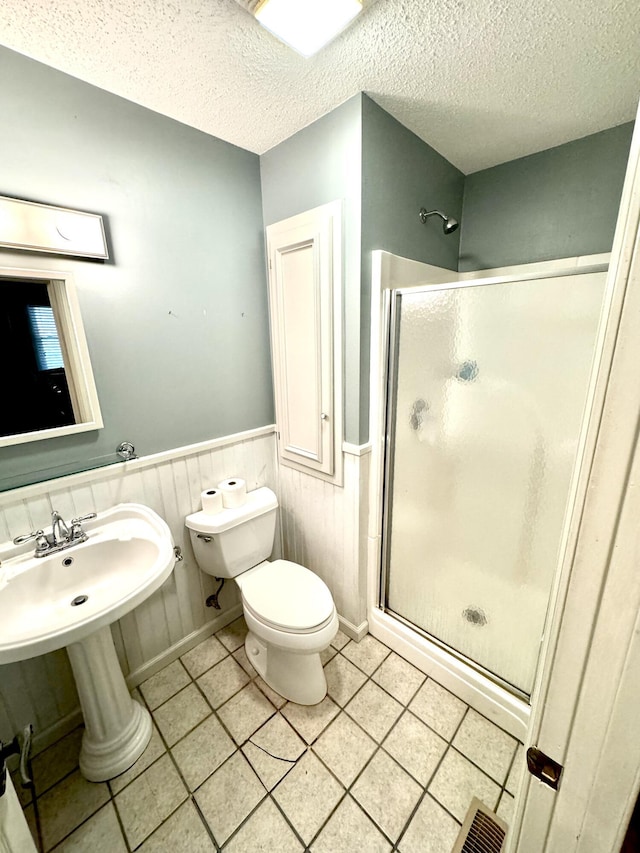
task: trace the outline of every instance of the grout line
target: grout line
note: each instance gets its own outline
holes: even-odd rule
[[[35,791],[35,783],[32,790],[32,802],[34,810],[34,814],[37,838],[36,842],[39,852],[43,853],[44,849],[44,842],[39,808]],[[33,779],[32,771],[30,769],[31,778]]]
[[[180,802],[172,811],[155,826],[153,830],[146,835],[134,848],[129,847],[130,850],[139,850],[141,846],[172,818],[183,805],[191,799],[189,794],[185,799]]]
[[[434,769],[427,783],[423,788],[423,792],[410,814],[396,841],[396,846],[400,843],[416,813],[420,807],[426,796],[430,796],[436,803],[460,825],[460,821],[439,801],[428,790],[431,784],[438,772],[445,758],[452,746],[452,742],[461,726],[469,710],[469,706],[467,706],[463,715],[455,729],[450,741],[447,742],[447,746],[440,759]]]
[[[100,807],[86,817],[65,835],[57,841],[54,847],[47,848],[48,853],[54,853],[64,841],[65,841],[74,833],[79,829],[86,824],[111,802],[111,796],[108,801],[98,806]],[[43,843],[42,849],[45,849]],[[104,784],[103,782],[98,784]]]
[[[275,806],[282,816],[287,824],[292,830],[296,838],[300,841],[302,845],[304,850],[307,850],[309,845],[306,844],[301,836],[273,795],[269,792],[268,797]]]
[[[119,811],[117,805],[115,801],[115,798],[112,794],[111,801],[118,825],[120,829],[121,835],[124,842],[127,853],[131,853],[131,849]]]
[[[204,826],[205,830],[210,838],[213,844],[216,851],[220,851],[220,846],[219,846],[207,821],[198,803],[193,795],[191,795],[190,800],[195,808]]]

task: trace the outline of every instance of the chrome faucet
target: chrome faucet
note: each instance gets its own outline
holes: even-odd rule
[[[60,514],[56,510],[52,510],[51,521],[52,530],[51,535],[52,539],[51,544],[53,546],[57,546],[70,542],[70,532],[69,528]]]
[[[36,540],[34,557],[43,557],[81,543],[87,540],[88,536],[81,526],[83,522],[97,517],[95,512],[71,520],[70,527],[59,513],[53,509],[51,517],[51,533],[46,535],[41,528],[28,534],[16,537],[12,542],[17,545],[22,544],[31,540]]]

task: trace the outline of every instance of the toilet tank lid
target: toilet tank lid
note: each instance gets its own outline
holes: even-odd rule
[[[242,506],[235,508],[226,508],[212,515],[201,511],[188,515],[185,521],[187,528],[201,533],[214,534],[219,534],[239,524],[250,520],[277,508],[278,504],[276,496],[272,490],[266,487],[262,487],[247,493],[246,500]]]

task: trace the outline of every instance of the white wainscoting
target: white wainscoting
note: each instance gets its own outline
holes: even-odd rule
[[[130,686],[136,685],[241,613],[235,584],[227,584],[221,596],[222,612],[205,607],[205,599],[216,587],[214,579],[203,574],[196,566],[183,518],[199,508],[201,490],[232,476],[243,476],[250,490],[265,485],[277,490],[275,427],[270,426],[150,456],[141,459],[6,492],[0,495],[0,541],[6,541],[36,528],[48,528],[53,507],[66,519],[92,511],[100,511],[122,502],[145,503],[165,519],[184,557],[162,588],[112,627],[118,656]],[[65,649],[48,655],[0,667],[0,739],[8,740],[30,721],[36,730],[36,750],[43,748],[77,724],[80,719],[76,692]]]
[[[370,445],[358,446],[344,444],[344,486],[338,486],[282,464],[279,468],[279,493],[284,557],[304,565],[319,575],[330,588],[341,619],[341,626],[350,636],[359,639],[366,633],[366,603],[367,535]]]

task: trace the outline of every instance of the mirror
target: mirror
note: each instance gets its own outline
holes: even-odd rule
[[[0,447],[66,435],[101,428],[103,423],[76,294],[71,274],[51,271],[0,268],[0,355],[3,365],[10,366],[5,372],[4,392],[8,403],[0,411]]]

